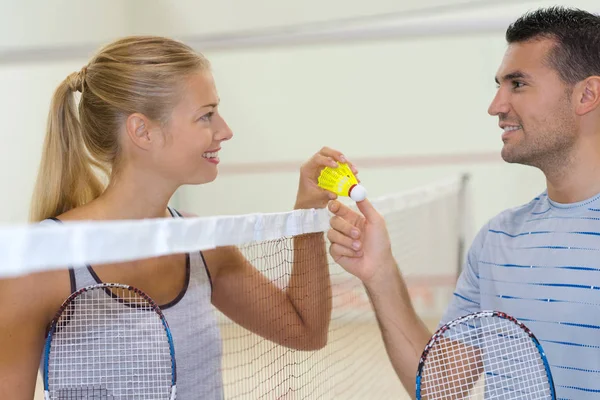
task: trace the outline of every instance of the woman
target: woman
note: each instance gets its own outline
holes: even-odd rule
[[[32,220],[47,223],[81,220],[106,220],[181,217],[178,211],[166,206],[178,187],[185,184],[204,184],[217,177],[218,154],[224,141],[232,139],[232,133],[219,112],[219,99],[207,60],[184,44],[161,37],[129,37],[105,46],[80,72],[72,74],[59,85],[52,100],[43,155],[32,205]],[[115,265],[90,266],[43,273],[0,282],[0,303],[5,311],[0,314],[0,398],[32,399],[47,326],[64,299],[77,288],[100,282],[119,282],[137,287],[149,294],[163,309],[173,334],[178,366],[178,398],[222,398],[221,343],[212,305],[243,327],[269,340],[295,349],[314,350],[325,346],[331,307],[331,294],[323,234],[308,234],[294,238],[294,246],[315,249],[313,254],[297,253],[288,289],[280,290],[249,264],[236,248],[221,248],[194,254],[179,254]],[[295,208],[322,208],[335,196],[317,187],[316,178],[323,167],[345,159],[339,152],[324,148],[301,167],[299,186]],[[104,172],[109,182],[105,187],[94,171]],[[75,92],[82,92],[77,112]],[[34,299],[21,293],[37,293]]]

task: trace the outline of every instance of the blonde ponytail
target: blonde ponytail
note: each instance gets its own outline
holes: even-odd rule
[[[75,72],[62,82],[55,91],[52,101],[47,123],[47,129],[39,171],[33,194],[30,215],[31,222],[37,222],[47,218],[56,216],[90,201],[99,196],[103,190],[103,186],[91,167],[97,163],[92,161],[85,147],[76,108],[74,91],[82,86],[80,74]]]

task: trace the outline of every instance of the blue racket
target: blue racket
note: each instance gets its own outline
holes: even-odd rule
[[[45,344],[43,363],[43,381],[46,400],[126,400],[174,400],[176,396],[176,369],[174,345],[166,319],[160,309],[151,298],[139,289],[127,285],[104,283],[83,288],[73,293],[65,300],[50,325]]]
[[[497,399],[509,400],[524,399],[556,400],[555,389],[549,365],[541,345],[532,332],[523,324],[505,313],[494,311],[483,311],[460,317],[440,327],[432,337],[422,353],[418,368],[416,382],[416,399],[440,400],[453,399],[484,399],[488,400]]]

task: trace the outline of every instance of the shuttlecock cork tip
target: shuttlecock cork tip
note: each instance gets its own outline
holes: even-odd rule
[[[353,201],[358,202],[365,200],[367,196],[367,192],[363,185],[359,185],[361,184],[357,184],[352,187],[350,191],[349,196]]]

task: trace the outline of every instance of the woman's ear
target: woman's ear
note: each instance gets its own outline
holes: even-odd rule
[[[155,139],[151,132],[151,122],[144,114],[134,113],[127,117],[125,124],[125,129],[127,132],[127,136],[133,143],[135,145],[141,149],[145,150],[149,150],[156,138]]]

